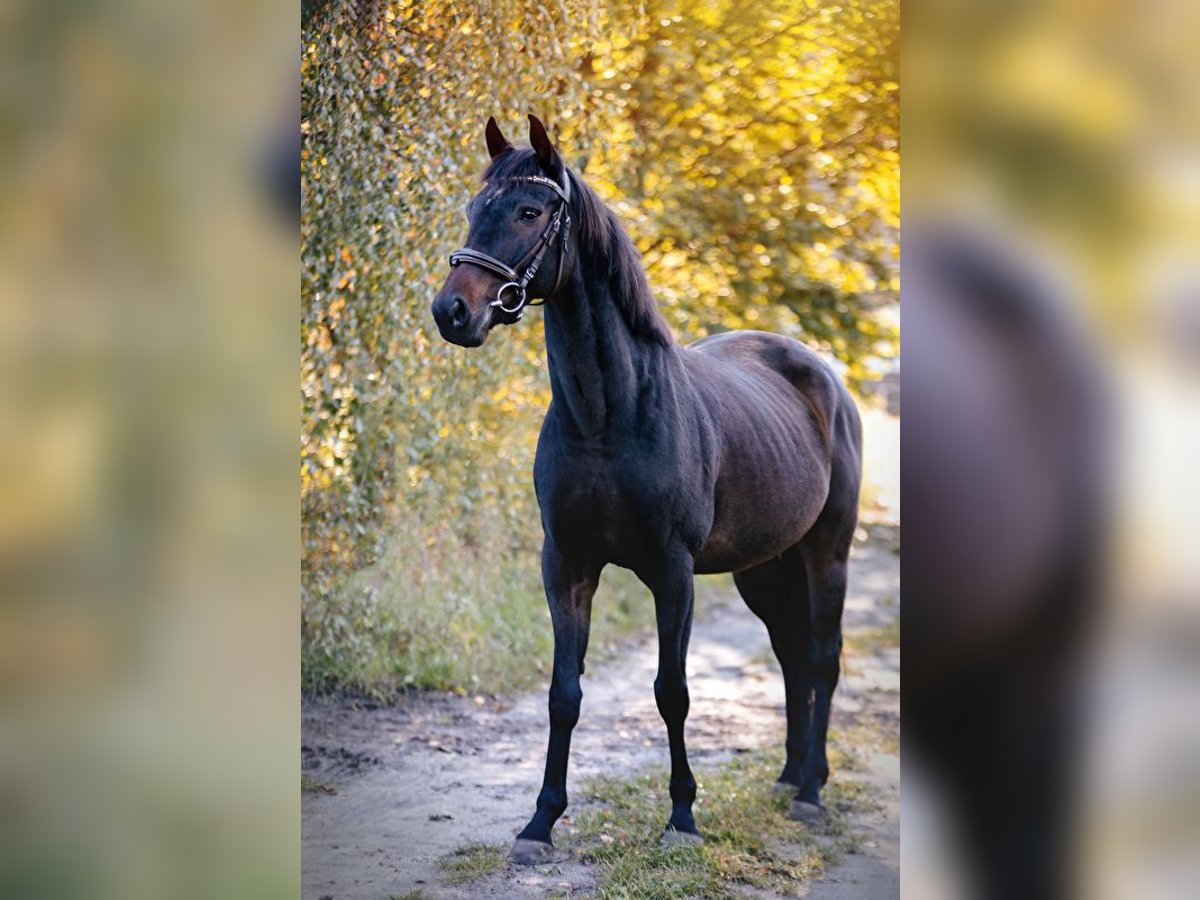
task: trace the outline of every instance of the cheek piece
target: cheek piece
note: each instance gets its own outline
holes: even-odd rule
[[[505,279],[489,306],[500,310],[505,319],[505,324],[512,324],[522,318],[524,308],[529,305],[542,305],[544,299],[533,302],[527,298],[526,289],[535,276],[548,249],[561,234],[555,283],[550,295],[556,293],[561,281],[566,244],[570,234],[571,220],[569,212],[570,180],[564,168],[562,185],[544,176],[523,176],[505,180],[531,182],[550,187],[559,197],[558,205],[547,226],[529,250],[511,267],[486,253],[470,248],[459,249],[450,255],[449,263],[452,268],[466,262],[489,271]]]

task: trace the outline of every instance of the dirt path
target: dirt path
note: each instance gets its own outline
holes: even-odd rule
[[[546,731],[545,693],[538,691],[509,700],[422,695],[398,708],[371,709],[305,704],[302,724],[304,773],[337,793],[305,793],[302,808],[304,900],[380,900],[421,887],[427,897],[536,896],[546,889],[587,888],[593,875],[585,865],[562,866],[551,876],[511,866],[477,886],[450,886],[439,880],[438,858],[470,842],[508,843],[530,815],[540,783]],[[867,784],[876,808],[853,822],[862,848],[809,887],[809,898],[897,898],[899,889],[899,648],[875,639],[897,626],[900,560],[889,543],[894,532],[880,529],[855,546],[845,618],[847,640],[843,678],[834,702],[833,731],[851,742],[855,735],[886,752],[865,754],[857,771],[833,776],[860,779]],[[783,744],[783,686],[763,625],[732,595],[699,609],[689,655],[690,714],[687,727],[689,754],[695,770],[713,766],[742,750]],[[667,764],[665,733],[652,693],[657,658],[654,641],[645,641],[585,674],[582,716],[574,735],[568,793],[590,776],[621,774]],[[569,811],[559,828],[570,828]]]

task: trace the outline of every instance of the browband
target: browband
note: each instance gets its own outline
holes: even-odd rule
[[[538,175],[530,176],[517,176],[506,180],[524,181],[541,184],[550,188],[556,192],[564,203],[569,203],[570,197],[570,180],[564,168],[564,181],[561,186],[550,178]]]

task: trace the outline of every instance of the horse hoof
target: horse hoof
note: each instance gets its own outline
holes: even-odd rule
[[[789,819],[799,821],[812,826],[824,825],[828,818],[826,809],[818,803],[814,803],[797,799],[793,801],[787,815]]]
[[[794,798],[799,789],[799,786],[783,781],[775,781],[772,786],[772,793],[779,795],[786,795]]]
[[[510,860],[513,864],[526,866],[546,864],[552,861],[554,856],[554,848],[552,844],[529,839],[517,838],[514,843],[509,855]]]
[[[669,826],[662,834],[660,840],[660,845],[665,848],[675,846],[698,846],[703,844],[703,839],[701,834],[681,831]]]

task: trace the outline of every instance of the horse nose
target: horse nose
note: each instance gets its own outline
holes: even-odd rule
[[[454,327],[461,330],[467,323],[469,319],[469,309],[466,303],[461,296],[455,296],[452,301],[450,313],[451,322]]]

